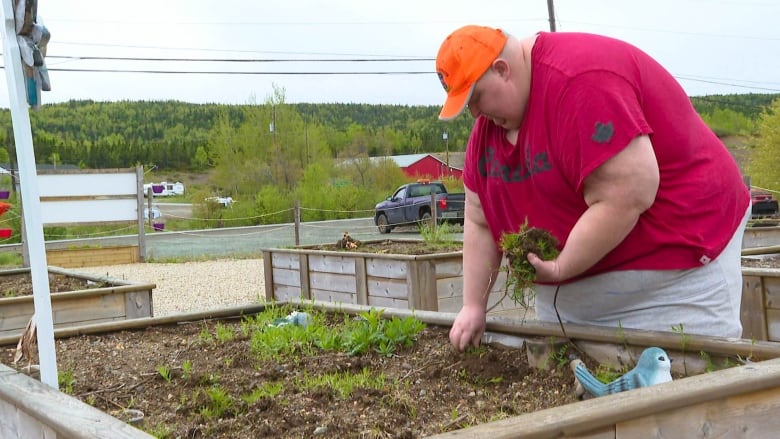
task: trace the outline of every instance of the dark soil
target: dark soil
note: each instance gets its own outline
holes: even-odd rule
[[[576,401],[572,388],[573,376],[567,367],[550,371],[529,368],[524,351],[490,346],[467,353],[457,353],[449,345],[446,328],[429,326],[421,332],[413,346],[399,350],[390,357],[375,352],[354,356],[341,352],[320,350],[316,355],[286,358],[277,361],[259,360],[250,350],[251,338],[242,334],[240,321],[219,322],[239,335],[231,341],[216,341],[217,321],[205,321],[99,335],[88,335],[56,340],[59,375],[72,376],[71,384],[61,382],[61,390],[120,419],[128,409],[140,410],[145,416],[141,428],[159,437],[206,438],[415,438],[492,421]],[[359,373],[365,370],[385,376],[385,389],[357,388],[345,396],[326,385],[309,389],[301,383],[307,377],[338,373]],[[281,393],[246,403],[242,398],[268,383],[281,383]],[[215,391],[225,392],[224,412],[215,417]],[[11,364],[15,348],[4,347],[2,363]],[[159,370],[161,366],[171,369],[170,380],[165,380]],[[185,374],[185,362],[191,362],[190,374]]]
[[[128,421],[133,409],[145,415],[138,427],[160,438],[415,438],[467,427],[577,401],[573,392],[573,375],[566,366],[544,371],[529,367],[524,351],[489,346],[467,353],[454,352],[448,341],[448,328],[429,326],[419,335],[415,344],[388,357],[375,352],[354,356],[339,352],[320,350],[316,355],[284,358],[274,361],[258,359],[250,348],[250,338],[242,333],[240,320],[204,321],[95,335],[87,335],[55,340],[62,390],[103,411]],[[342,395],[327,385],[313,388],[302,385],[303,378],[336,373],[358,373],[364,370],[385,376],[386,388],[379,390],[357,387],[348,395]],[[50,278],[52,292],[86,288],[83,281],[55,275]],[[243,398],[267,383],[281,384],[280,394],[247,403]],[[238,336],[230,341],[216,341],[217,325],[233,329]],[[29,277],[21,276],[10,287],[17,295],[30,290]],[[743,266],[778,267],[779,259],[745,260]],[[4,346],[0,362],[11,366],[16,346]],[[213,415],[217,392],[225,392],[221,400],[229,401],[218,416]],[[170,380],[165,380],[160,368],[170,370]],[[185,363],[191,363],[191,370],[185,375]],[[4,278],[3,289],[11,284]],[[345,317],[331,316],[334,321]]]
[[[369,242],[354,241],[356,247],[346,247],[343,244],[344,240],[343,238],[333,244],[324,244],[305,247],[309,249],[333,251],[374,253],[387,254],[406,254],[413,255],[443,253],[462,250],[462,243],[458,241],[450,242],[445,242],[434,244],[423,241],[411,240],[388,240]]]
[[[0,298],[13,297],[32,294],[32,290],[31,279],[29,273],[22,273],[20,274],[12,274],[0,276]],[[91,288],[97,288],[103,286],[102,284],[60,274],[49,273],[49,287],[51,293],[83,290]]]

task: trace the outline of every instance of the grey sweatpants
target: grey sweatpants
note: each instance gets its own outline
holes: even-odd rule
[[[684,333],[739,338],[742,333],[740,310],[742,291],[741,258],[742,236],[751,211],[748,207],[748,212],[724,251],[713,261],[700,267],[683,270],[636,270],[609,272],[560,286],[556,304],[562,322],[661,331],[672,331],[672,327],[683,327]],[[558,321],[553,304],[556,286],[536,284],[534,289],[537,320],[554,322]]]

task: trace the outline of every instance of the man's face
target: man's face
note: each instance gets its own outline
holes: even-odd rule
[[[500,75],[491,67],[476,83],[470,99],[467,104],[468,110],[474,118],[481,116],[488,118],[497,125],[509,130],[518,128],[521,123],[526,98],[517,94],[517,89],[507,75]]]

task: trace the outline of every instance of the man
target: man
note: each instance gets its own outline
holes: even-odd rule
[[[448,36],[437,54],[436,70],[448,96],[439,117],[450,121],[466,108],[476,120],[467,148],[464,170],[466,205],[464,235],[464,304],[452,327],[449,340],[459,350],[478,345],[485,328],[486,297],[501,259],[498,243],[503,233],[517,232],[527,218],[529,226],[547,229],[562,243],[557,259],[544,261],[534,254],[527,258],[536,270],[536,311],[538,320],[557,321],[556,309],[564,322],[667,331],[680,326],[687,333],[740,337],[741,268],[740,263],[741,239],[749,213],[749,195],[737,166],[728,151],[697,114],[684,90],[662,66],[637,48],[612,38],[582,33],[542,33],[520,40],[492,27],[466,26]]]

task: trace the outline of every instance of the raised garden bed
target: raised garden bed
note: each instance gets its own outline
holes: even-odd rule
[[[387,309],[383,318],[414,316],[430,327],[419,352],[416,347],[401,349],[391,357],[374,352],[359,356],[318,351],[295,361],[258,360],[251,348],[257,339],[241,331],[246,326],[236,317],[256,315],[268,305],[203,313],[134,320],[54,331],[58,341],[60,372],[82,403],[65,400],[56,403],[70,410],[69,417],[57,409],[46,415],[50,395],[35,387],[41,384],[29,379],[24,386],[5,386],[12,373],[0,374],[0,399],[25,412],[26,419],[40,420],[57,433],[66,423],[72,427],[67,437],[88,437],[87,432],[112,424],[88,415],[90,408],[78,404],[89,403],[112,415],[132,408],[146,414],[141,428],[159,437],[194,436],[216,438],[239,437],[426,437],[433,434],[463,437],[637,437],[659,428],[672,437],[694,437],[707,430],[727,438],[738,431],[758,437],[771,436],[778,428],[775,412],[780,403],[780,363],[767,359],[780,357],[780,346],[774,343],[689,336],[684,344],[695,357],[702,352],[753,359],[755,363],[690,378],[677,377],[673,383],[575,403],[571,393],[572,376],[568,368],[555,365],[547,372],[527,367],[523,350],[491,347],[465,354],[454,353],[447,344],[446,332],[452,316],[444,313]],[[678,334],[568,326],[567,334],[578,341],[633,349],[654,345],[666,348],[677,364],[682,340]],[[557,325],[524,324],[512,319],[488,317],[488,330],[514,337],[562,340]],[[386,381],[381,389],[358,384],[345,394],[335,388],[336,376],[377,376],[384,373]],[[322,305],[313,309],[358,316],[369,311],[366,306]],[[150,437],[138,430],[111,437]],[[320,375],[332,377],[317,384],[303,384]],[[13,348],[7,348],[3,358],[10,358]],[[12,379],[25,380],[17,374]]]
[[[106,278],[72,271],[52,266],[48,268],[51,303],[54,327],[59,328],[153,316],[153,306],[152,293],[154,284]],[[19,337],[30,318],[34,313],[34,307],[29,268],[0,270],[0,337],[11,336]]]
[[[127,246],[95,247],[46,249],[47,264],[65,268],[73,268],[136,263],[140,261],[139,246],[135,245]]]
[[[456,312],[461,308],[463,291],[462,277],[463,271],[461,250],[426,250],[425,242],[412,240],[378,240],[364,242],[355,250],[337,250],[332,246],[314,245],[287,249],[277,248],[262,249],[267,301],[282,301],[302,298],[325,302],[448,312]],[[502,272],[490,295],[488,305],[496,312],[525,312],[525,309],[513,303],[504,293],[504,276]],[[402,253],[391,253],[405,246],[411,247]]]

